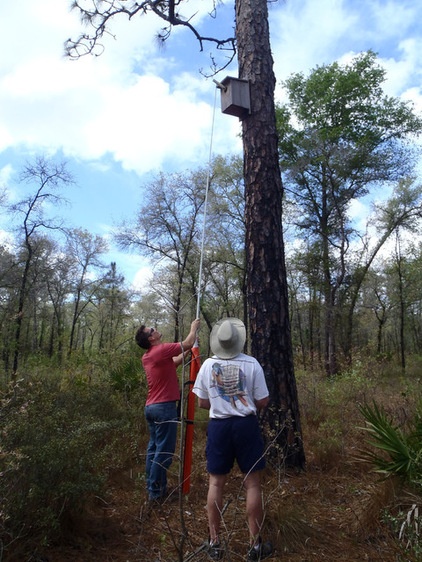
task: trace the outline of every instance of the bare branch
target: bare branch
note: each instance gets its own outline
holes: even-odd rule
[[[102,42],[105,35],[114,37],[109,28],[111,20],[118,15],[126,15],[129,20],[138,14],[143,15],[151,12],[167,23],[160,31],[158,35],[159,41],[163,43],[170,37],[173,27],[182,26],[190,30],[198,41],[200,51],[204,51],[204,43],[211,43],[215,45],[216,50],[225,50],[230,53],[225,64],[219,67],[215,64],[215,59],[212,57],[213,73],[227,67],[232,61],[236,54],[236,40],[234,35],[223,39],[201,35],[191,21],[195,14],[193,14],[188,18],[183,18],[178,9],[184,0],[144,0],[140,2],[123,0],[74,0],[71,6],[71,10],[79,10],[82,24],[87,27],[91,28],[91,33],[83,33],[75,40],[69,38],[65,43],[65,53],[69,58],[77,59],[88,54],[96,56],[101,55],[105,48]],[[214,3],[213,10],[208,15],[214,18],[216,13],[216,3]]]

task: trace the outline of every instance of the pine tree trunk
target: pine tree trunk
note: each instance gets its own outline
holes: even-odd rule
[[[278,155],[274,97],[275,79],[270,45],[267,0],[236,0],[236,31],[240,79],[248,80],[250,84],[251,113],[242,120],[243,134],[246,207],[245,213],[246,233],[247,299],[251,338],[251,353],[263,366],[270,392],[271,402],[263,420],[264,432],[268,441],[274,443],[268,454],[277,464],[284,462],[290,466],[303,467],[305,462],[301,431],[296,383],[294,373],[288,306],[287,282],[282,227],[282,186]]]

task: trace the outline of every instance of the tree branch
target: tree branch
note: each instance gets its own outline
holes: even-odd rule
[[[109,23],[115,16],[123,14],[127,16],[129,20],[138,14],[144,15],[151,12],[169,24],[162,28],[158,35],[159,41],[163,43],[170,37],[173,26],[183,26],[191,31],[199,43],[200,51],[204,50],[204,43],[213,43],[217,50],[227,50],[230,54],[228,62],[218,68],[218,70],[226,68],[236,56],[236,40],[234,36],[221,39],[203,35],[190,23],[195,13],[185,19],[176,9],[181,5],[183,0],[143,0],[142,2],[122,0],[90,0],[91,8],[84,7],[84,0],[74,0],[71,6],[71,10],[79,10],[82,24],[93,29],[91,33],[83,33],[75,40],[69,38],[65,43],[65,54],[72,59],[77,59],[88,54],[96,56],[101,55],[105,48],[101,41],[106,34],[114,37],[109,28]],[[212,57],[213,74],[217,72],[217,65]],[[210,17],[214,17],[211,12]]]

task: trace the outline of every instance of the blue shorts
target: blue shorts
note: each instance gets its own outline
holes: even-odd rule
[[[234,465],[234,461],[236,460],[241,471],[244,474],[265,468],[264,444],[257,417],[253,415],[245,417],[234,416],[229,418],[219,419],[210,419],[208,425],[206,450],[207,466],[208,473],[219,475],[229,474]]]

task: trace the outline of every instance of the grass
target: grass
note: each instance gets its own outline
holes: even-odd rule
[[[304,472],[287,471],[281,465],[277,470],[268,468],[262,476],[266,514],[264,537],[272,540],[276,548],[275,560],[294,562],[343,561],[415,562],[422,560],[420,530],[421,497],[418,488],[398,477],[382,477],[374,470],[378,467],[360,459],[363,448],[374,454],[361,408],[374,403],[404,436],[408,434],[417,415],[421,394],[417,368],[405,379],[375,362],[357,363],[341,376],[331,379],[315,373],[297,372],[297,380],[307,466]],[[69,380],[57,390],[63,412],[65,395],[74,411],[81,403],[89,413],[89,431],[84,432],[84,443],[92,448],[101,475],[106,474],[104,485],[89,494],[82,494],[78,507],[59,519],[60,525],[56,533],[40,542],[36,533],[29,530],[11,537],[6,520],[0,520],[1,542],[0,561],[17,562],[47,559],[56,562],[144,562],[151,559],[166,562],[207,560],[200,546],[208,534],[205,507],[207,484],[204,454],[207,416],[197,409],[190,494],[184,496],[179,492],[176,502],[151,512],[145,505],[144,456],[148,436],[143,419],[143,390],[132,385],[132,370],[128,368],[131,386],[119,382],[128,375],[117,372],[110,387],[110,377],[76,386]],[[224,539],[227,549],[226,561],[244,560],[247,539],[241,474],[234,470],[226,489],[227,508],[224,517]],[[112,423],[113,447],[106,449],[102,432],[106,426],[92,419],[105,409],[113,415],[114,420],[125,421],[124,432]],[[179,490],[179,461],[178,448],[169,475],[170,484]],[[47,411],[51,400],[38,400],[37,412]],[[78,491],[87,478],[73,483],[72,492]],[[63,416],[57,416],[56,425],[60,429]],[[33,420],[42,427],[41,415]],[[10,429],[11,417],[3,420]],[[24,392],[19,407],[26,404]],[[49,462],[48,449],[42,461]],[[13,423],[18,425],[19,416],[13,416]],[[8,398],[4,393],[3,406]]]

